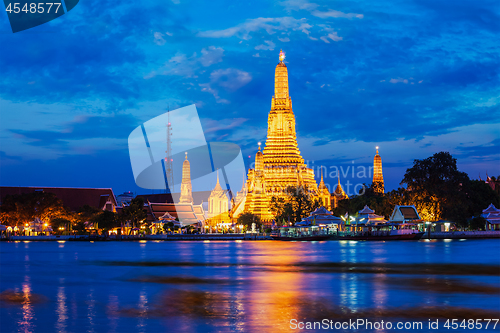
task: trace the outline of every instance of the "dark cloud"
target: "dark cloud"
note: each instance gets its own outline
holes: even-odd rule
[[[46,146],[65,148],[67,141],[94,138],[126,139],[131,130],[142,122],[171,108],[197,103],[200,117],[207,120],[204,124],[215,130],[207,134],[207,139],[233,141],[241,146],[245,156],[255,155],[257,141],[264,141],[274,87],[274,71],[280,47],[286,52],[290,90],[299,136],[321,138],[312,145],[321,147],[331,141],[390,141],[398,139],[411,140],[453,132],[460,126],[491,123],[500,119],[498,99],[500,88],[500,14],[495,0],[466,0],[453,3],[441,0],[363,2],[343,1],[321,4],[313,8],[326,13],[330,9],[346,14],[340,18],[313,15],[309,9],[284,11],[284,6],[247,5],[234,3],[224,9],[205,3],[136,2],[125,3],[114,0],[105,2],[83,1],[69,13],[47,25],[16,34],[0,34],[0,44],[9,46],[0,53],[0,98],[18,103],[38,103],[48,105],[73,105],[88,116],[71,122],[65,117],[47,114],[46,124],[4,122],[2,127],[18,136],[9,140],[23,141],[34,148]],[[495,140],[491,146],[478,146],[473,143],[467,148],[458,148],[464,158],[488,155],[488,147],[499,148]],[[232,37],[199,37],[206,31],[223,31]],[[171,69],[174,57],[186,60]],[[60,131],[43,129],[48,124],[59,126]],[[334,33],[343,39],[336,41],[332,38],[320,39]],[[363,17],[346,18],[349,13],[360,13]],[[349,163],[345,157],[339,157],[334,163]],[[234,123],[231,119],[245,119],[244,123]],[[67,156],[64,163],[74,163]],[[0,154],[2,165],[7,158]],[[98,161],[88,160],[89,166]]]
[[[10,131],[27,139],[28,144],[35,146],[45,146],[60,145],[64,146],[68,145],[68,140],[79,140],[95,138],[113,138],[125,140],[133,129],[140,124],[133,116],[127,114],[123,115],[101,116],[83,116],[75,118],[75,120],[66,124],[59,131],[43,130],[18,130],[14,129]]]
[[[493,140],[487,144],[470,146],[459,146],[455,148],[460,151],[459,157],[463,158],[467,157],[471,157],[476,159],[493,160],[498,159],[500,154],[500,138]]]

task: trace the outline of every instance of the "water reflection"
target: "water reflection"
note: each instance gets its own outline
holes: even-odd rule
[[[107,309],[106,313],[107,315],[109,326],[109,332],[117,332],[118,324],[119,299],[116,295],[110,294],[108,298],[108,302]]]
[[[500,302],[500,261],[495,255],[500,248],[497,242],[486,242],[489,251],[482,251],[480,257],[472,242],[345,242],[291,242],[161,242],[116,242],[88,243],[66,242],[62,249],[52,243],[8,244],[10,252],[5,257],[2,243],[2,267],[9,267],[7,276],[2,273],[2,288],[11,288],[10,292],[0,292],[0,302],[9,304],[0,308],[2,317],[6,315],[14,319],[13,328],[1,322],[0,331],[43,331],[46,326],[60,332],[135,331],[142,332],[184,331],[288,331],[290,319],[319,320],[326,318],[337,321],[360,317],[384,319],[423,320],[430,318],[451,318],[497,316]],[[53,301],[39,306],[33,290]],[[60,281],[54,287],[52,281]]]
[[[22,305],[22,319],[18,323],[18,327],[20,327],[22,331],[27,332],[33,332],[35,327],[33,322],[34,320],[34,314],[33,307],[31,303],[31,293],[32,293],[30,281],[30,277],[27,275],[25,275],[23,284],[22,285],[22,298],[23,296]]]
[[[374,304],[376,308],[383,308],[387,307],[388,303],[388,294],[387,289],[391,288],[390,283],[386,274],[377,274],[375,277],[373,287],[372,286],[373,294],[373,298]]]
[[[87,333],[91,333],[95,332],[95,323],[96,311],[95,306],[96,308],[96,302],[94,296],[94,289],[92,286],[89,293],[87,296],[87,302],[86,300],[87,306],[87,316],[88,322]]]
[[[59,285],[57,291],[57,305],[56,309],[57,317],[56,328],[57,332],[62,332],[62,333],[66,332],[67,324],[66,322],[68,318],[66,300],[66,296],[65,289],[64,285]],[[60,279],[60,284],[64,284],[64,279]]]
[[[138,310],[139,318],[137,327],[137,331],[140,332],[144,332],[146,328],[146,324],[145,319],[147,319],[148,306],[147,303],[148,303],[146,291],[144,289],[142,290],[141,290],[139,295]]]

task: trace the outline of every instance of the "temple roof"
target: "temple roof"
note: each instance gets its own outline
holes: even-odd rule
[[[54,187],[16,187],[0,186],[0,203],[4,200],[6,195],[18,195],[26,193],[38,192],[38,191],[55,194],[58,198],[62,200],[64,205],[74,211],[85,205],[102,209],[108,198],[116,206],[116,200],[111,188],[76,188]]]
[[[486,209],[481,212],[486,213],[491,213],[500,212],[500,209],[498,209],[491,203]]]
[[[375,212],[375,211],[370,209],[366,204],[363,209],[358,212],[360,214],[374,214]]]
[[[338,177],[338,183],[336,188],[334,192],[334,194],[338,197],[346,198],[348,197],[341,186],[340,181],[340,177]]]
[[[217,181],[215,186],[213,190],[212,191],[210,196],[216,195],[225,194],[225,192],[222,188],[219,181],[219,177],[218,170],[217,171]]]
[[[333,215],[333,213],[328,210],[323,206],[321,206],[319,207],[310,214],[312,215]]]

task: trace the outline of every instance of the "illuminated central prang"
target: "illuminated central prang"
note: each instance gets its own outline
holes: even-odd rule
[[[277,65],[275,71],[275,87],[268,119],[267,139],[263,151],[256,153],[255,169],[249,169],[247,182],[248,190],[245,206],[245,211],[258,215],[264,220],[272,219],[272,215],[268,211],[268,202],[272,196],[285,196],[285,192],[288,187],[306,186],[315,197],[319,197],[318,189],[313,170],[307,167],[298,149],[295,126],[295,119],[292,107],[292,102],[289,95],[287,66],[283,62],[285,56],[281,50],[279,57],[280,61]],[[324,201],[328,201],[327,208],[329,208],[329,200]]]

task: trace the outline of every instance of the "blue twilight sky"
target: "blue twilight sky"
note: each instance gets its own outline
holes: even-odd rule
[[[47,24],[12,35],[5,11],[0,15],[0,185],[112,187],[117,195],[127,190],[148,193],[135,185],[128,155],[127,137],[140,124],[171,109],[196,103],[208,141],[231,141],[241,146],[247,165],[251,164],[259,141],[264,142],[273,89],[274,70],[281,47],[286,53],[290,91],[296,117],[299,148],[310,166],[326,165],[329,170],[326,181],[333,186],[337,181],[334,166],[348,174],[341,177],[341,184],[371,182],[369,177],[352,176],[351,167],[371,166],[376,146],[380,146],[387,191],[396,188],[413,159],[425,158],[439,151],[450,151],[458,160],[459,168],[475,178],[500,174],[500,6],[498,0],[310,1],[305,0],[233,2],[201,1],[81,1],[71,12]]]

